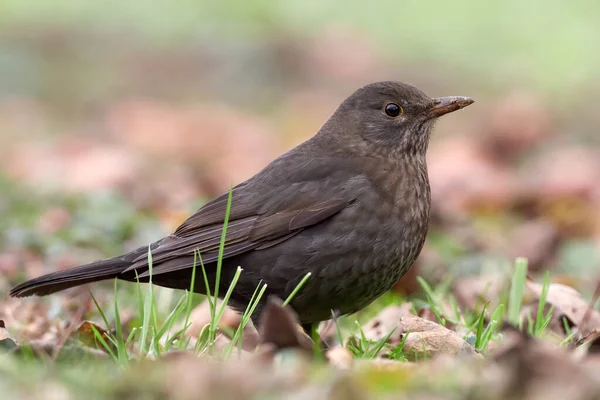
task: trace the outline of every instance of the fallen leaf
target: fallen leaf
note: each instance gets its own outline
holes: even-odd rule
[[[439,354],[468,355],[477,355],[473,347],[454,332],[434,322],[424,319],[403,311],[401,307],[393,306],[386,308],[377,316],[366,324],[363,330],[365,337],[369,340],[376,342],[383,339],[393,331],[389,338],[387,343],[393,346],[399,345],[403,341],[405,334],[407,336],[404,342],[403,353],[409,360],[413,360],[433,357]],[[387,350],[383,349],[380,356],[385,358]]]
[[[409,360],[423,357],[433,357],[439,354],[468,355],[478,355],[473,347],[454,332],[438,324],[418,317],[410,314],[406,314],[401,317],[398,327],[398,335],[408,335],[403,347],[403,352]],[[398,345],[404,336],[399,336]]]
[[[482,391],[496,398],[544,399],[548,398],[565,399],[593,399],[600,388],[598,381],[593,378],[595,371],[587,370],[581,363],[577,362],[571,353],[547,341],[536,340],[521,333],[520,339],[500,349],[490,356],[479,381]]]
[[[298,322],[297,316],[291,308],[283,306],[283,302],[274,296],[270,296],[268,300],[265,308],[261,315],[259,332],[261,344],[272,344],[279,350],[291,348],[300,350],[311,355],[313,354],[313,342],[304,332]]]
[[[453,284],[453,292],[456,299],[460,306],[466,309],[474,311],[480,311],[486,303],[490,303],[487,309],[488,311],[496,309],[502,291],[506,286],[507,282],[507,278],[502,275],[499,274],[495,275],[468,276],[457,278]]]
[[[403,315],[411,312],[411,303],[404,303],[401,305],[390,305],[381,310],[377,315],[361,327],[367,338],[376,337],[383,338],[393,330],[397,328],[398,322]]]
[[[562,316],[566,317],[574,326],[578,328],[580,334],[586,335],[595,329],[600,329],[600,313],[595,310],[589,310],[590,305],[581,295],[578,291],[568,286],[556,283],[550,283],[546,299],[547,304],[554,306],[554,311],[552,317],[555,322],[556,326],[563,327]],[[538,300],[542,292],[542,284],[534,282],[528,279],[526,282],[526,287],[536,301]],[[581,325],[585,320],[585,326]],[[561,334],[565,334],[564,329]]]
[[[81,323],[77,329],[73,332],[77,339],[85,345],[94,348],[98,347],[104,349],[103,345],[99,341],[94,332],[94,328],[105,341],[109,345],[112,343],[109,338],[110,338],[110,333],[99,325],[91,321],[86,320]]]

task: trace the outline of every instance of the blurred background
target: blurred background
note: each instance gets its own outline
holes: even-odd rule
[[[551,270],[554,277],[590,292],[600,276],[600,112],[599,3],[590,0],[474,2],[468,0],[394,1],[245,1],[78,1],[2,0],[0,10],[0,294],[21,279],[119,253],[151,241],[175,228],[188,214],[214,196],[256,173],[272,159],[314,134],[341,101],[360,85],[379,80],[400,80],[413,83],[432,96],[467,95],[477,100],[472,107],[440,119],[429,150],[434,213],[428,242],[411,275],[397,285],[398,292],[416,291],[415,275],[438,281],[449,276],[498,273],[507,269],[515,256],[528,256],[533,271]]]

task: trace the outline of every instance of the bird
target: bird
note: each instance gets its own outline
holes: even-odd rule
[[[304,281],[289,304],[296,313],[303,329],[309,333],[320,322],[331,318],[332,314],[345,315],[357,312],[386,292],[409,270],[423,247],[428,230],[431,201],[426,155],[433,127],[437,118],[472,104],[472,98],[460,96],[432,98],[411,84],[395,81],[382,81],[362,86],[344,100],[315,135],[277,158],[255,175],[205,204],[166,237],[122,255],[43,275],[15,286],[10,292],[11,297],[43,296],[77,286],[107,279],[148,282],[164,287],[189,290],[195,275],[194,292],[207,294],[203,273],[193,273],[201,258],[209,288],[214,295],[219,257],[221,264],[217,296],[223,298],[230,288],[238,267],[243,268],[239,278],[230,291],[229,306],[240,312],[247,307],[257,287],[266,283],[265,294],[258,303],[251,318],[256,326],[270,295],[285,299]],[[227,211],[226,233],[221,258],[219,251]]]

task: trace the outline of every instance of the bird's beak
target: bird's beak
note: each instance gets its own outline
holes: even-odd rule
[[[435,98],[432,105],[426,112],[429,118],[436,118],[463,108],[466,107],[474,102],[471,98],[462,96],[449,96],[445,97]]]

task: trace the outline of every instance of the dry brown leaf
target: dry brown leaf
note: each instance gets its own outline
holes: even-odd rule
[[[593,399],[592,394],[597,392],[600,387],[593,377],[596,371],[588,370],[580,363],[576,361],[572,354],[549,342],[545,341],[535,340],[520,333],[520,338],[495,352],[488,360],[488,364],[482,369],[481,390],[485,390],[488,395],[496,394],[493,398],[548,399]]]
[[[371,338],[375,337],[382,338],[389,334],[392,330],[397,329],[398,322],[403,315],[411,312],[411,303],[404,303],[401,305],[391,305],[378,312],[380,313],[361,327],[367,338]]]
[[[438,354],[473,355],[477,355],[473,347],[454,332],[436,323],[419,318],[410,314],[406,314],[401,317],[398,330],[401,335],[407,334],[408,336],[404,344],[403,351],[407,358],[411,359],[411,354],[416,358],[420,358],[423,354],[427,357],[432,357]]]
[[[505,276],[499,275],[486,275],[471,277],[461,277],[456,279],[453,284],[453,292],[456,299],[460,306],[469,310],[481,310],[486,303],[491,302],[486,310],[494,310],[497,306],[501,291],[506,287],[507,280]]]
[[[77,339],[85,345],[91,347],[98,347],[97,345],[99,342],[94,332],[94,328],[109,345],[111,342],[109,339],[110,333],[99,325],[91,321],[86,320],[81,323],[77,329],[73,332]],[[101,345],[100,348],[104,348]]]
[[[552,282],[549,286],[546,301],[548,305],[554,306],[554,311],[552,317],[555,321],[556,326],[562,327],[562,316],[566,317],[574,327],[577,327],[582,335],[586,335],[595,329],[600,329],[600,313],[595,310],[589,310],[589,303],[584,299],[578,291],[568,286]],[[542,284],[527,280],[526,287],[535,300],[538,300],[542,292]],[[580,324],[585,321],[584,327]],[[564,330],[561,332],[556,332],[564,334]],[[585,315],[589,311],[589,316]]]
[[[283,306],[283,302],[275,296],[270,296],[268,300],[265,308],[261,315],[259,331],[261,347],[264,344],[273,344],[278,350],[285,349],[297,349],[311,355],[313,354],[313,342],[304,332],[298,322],[298,319],[294,311],[289,307]]]
[[[373,341],[378,341],[384,338],[394,329],[388,340],[390,345],[399,345],[405,336],[408,335],[404,343],[403,352],[408,359],[412,360],[432,357],[444,353],[456,355],[476,355],[474,348],[454,332],[434,322],[418,317],[406,312],[396,305],[387,308],[364,326],[363,331],[367,339]],[[379,355],[385,358],[385,349]]]

